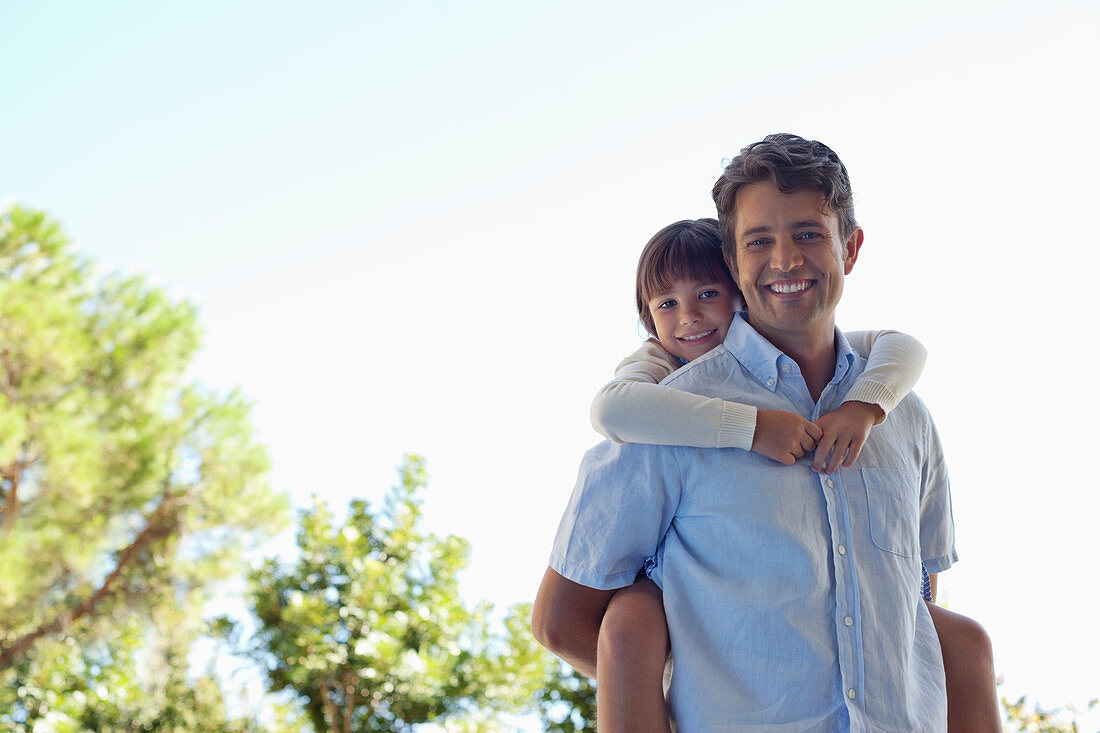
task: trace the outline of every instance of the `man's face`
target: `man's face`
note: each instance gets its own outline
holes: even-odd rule
[[[790,194],[782,193],[772,181],[748,184],[738,190],[734,210],[735,260],[728,263],[744,295],[750,324],[767,339],[783,341],[793,335],[832,339],[835,309],[843,290],[843,277],[852,271],[864,236],[859,228],[843,241],[840,236],[837,216],[824,208],[824,196],[814,188],[800,189]]]

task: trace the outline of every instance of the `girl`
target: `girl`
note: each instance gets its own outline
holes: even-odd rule
[[[636,302],[642,323],[653,337],[618,366],[615,378],[596,395],[591,414],[593,427],[613,441],[751,450],[788,466],[812,451],[811,468],[828,473],[853,465],[873,425],[881,422],[915,384],[925,361],[925,349],[913,338],[893,331],[845,333],[845,337],[868,364],[840,407],[813,422],[793,413],[766,410],[689,393],[657,384],[676,369],[721,344],[742,301],[723,259],[718,221],[711,219],[677,222],[659,231],[644,248],[637,267]],[[600,628],[597,659],[597,713],[599,730],[670,731],[662,680],[670,646],[660,589],[644,576],[612,597]],[[1000,730],[990,641],[978,623],[933,605],[935,584],[925,573],[921,589],[940,637],[946,669],[950,731]]]

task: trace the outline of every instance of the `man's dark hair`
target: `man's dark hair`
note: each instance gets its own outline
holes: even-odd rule
[[[762,141],[747,145],[727,166],[713,187],[712,194],[717,210],[727,257],[734,258],[736,251],[734,236],[734,213],[737,191],[741,186],[764,181],[773,181],[782,193],[792,193],[803,188],[815,188],[824,195],[826,209],[835,213],[838,219],[840,236],[845,240],[858,228],[854,213],[854,200],[846,168],[834,151],[824,144],[787,133],[767,135]]]

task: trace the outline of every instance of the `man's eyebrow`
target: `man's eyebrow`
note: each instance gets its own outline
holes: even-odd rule
[[[742,239],[748,236],[754,236],[758,234],[769,233],[773,230],[769,225],[762,225],[746,230],[739,237]]]
[[[790,229],[801,229],[809,227],[824,229],[828,228],[827,222],[816,219],[809,219],[794,222],[790,225]],[[762,225],[748,229],[740,235],[739,239],[757,235],[771,233],[774,229],[769,225]]]

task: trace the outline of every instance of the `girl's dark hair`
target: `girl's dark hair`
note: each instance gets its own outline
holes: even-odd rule
[[[649,307],[650,298],[668,290],[676,281],[684,280],[725,282],[739,300],[742,294],[733,281],[723,257],[721,233],[717,219],[704,218],[696,220],[682,220],[662,228],[646,244],[639,258],[636,281],[636,304],[641,321],[651,335],[656,336],[656,329]]]

